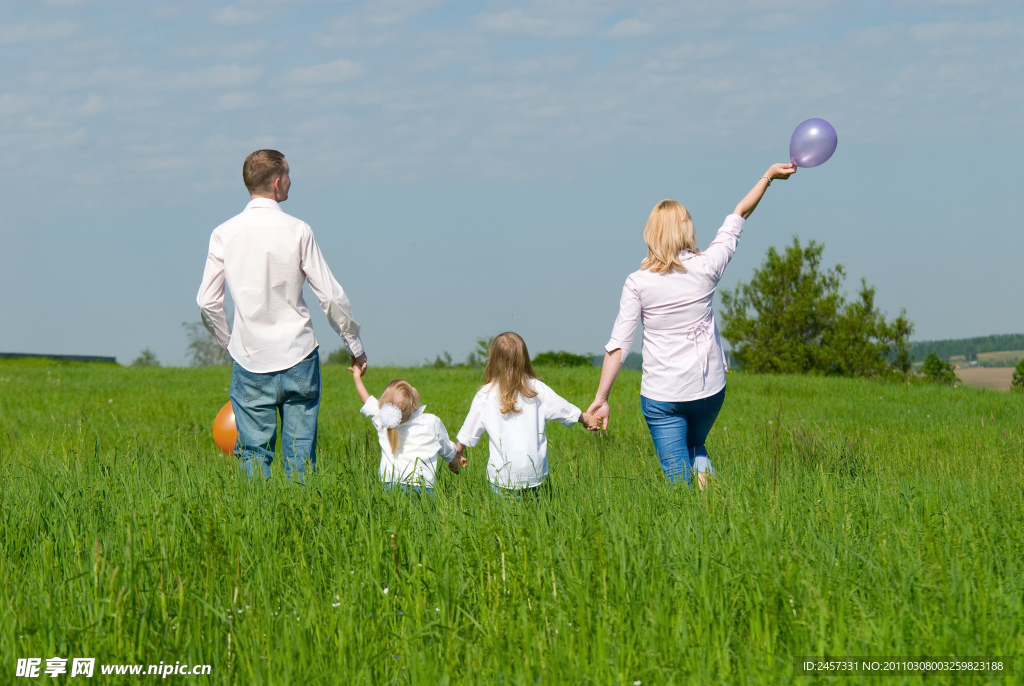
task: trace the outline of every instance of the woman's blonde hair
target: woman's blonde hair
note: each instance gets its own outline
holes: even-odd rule
[[[412,386],[404,380],[396,379],[390,382],[382,393],[379,402],[381,406],[387,403],[395,405],[401,412],[401,422],[404,423],[409,420],[415,409],[415,401]],[[398,427],[387,429],[388,440],[393,454],[397,452],[399,444]]]
[[[671,272],[676,269],[686,271],[678,254],[684,250],[697,254],[701,253],[696,247],[695,231],[691,217],[685,207],[673,200],[663,200],[652,210],[646,224],[643,235],[644,240],[648,247],[648,257],[640,264],[641,268],[657,273]]]
[[[517,333],[505,332],[495,337],[490,344],[485,373],[485,383],[491,383],[496,385],[499,396],[501,414],[520,412],[516,402],[520,394],[525,398],[533,398],[538,394],[529,384],[529,380],[537,378],[533,370],[525,341]]]

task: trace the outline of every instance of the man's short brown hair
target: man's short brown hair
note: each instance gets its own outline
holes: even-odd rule
[[[243,165],[243,182],[250,193],[254,193],[268,190],[272,185],[274,178],[285,176],[287,169],[284,156],[281,152],[270,149],[263,149],[252,152],[246,159]]]

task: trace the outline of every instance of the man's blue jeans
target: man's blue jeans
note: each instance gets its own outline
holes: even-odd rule
[[[291,368],[279,372],[256,373],[246,370],[236,363],[233,369],[230,394],[238,431],[235,452],[247,474],[252,477],[258,467],[268,479],[276,443],[277,421],[280,414],[282,450],[286,475],[293,480],[304,481],[307,469],[314,469],[316,458],[317,423],[321,391],[319,353],[315,349],[309,356]]]
[[[704,443],[723,405],[725,393],[724,387],[719,393],[699,400],[683,402],[663,402],[641,397],[641,407],[651,434],[663,470],[670,483],[682,478],[689,485],[693,471],[715,474]]]

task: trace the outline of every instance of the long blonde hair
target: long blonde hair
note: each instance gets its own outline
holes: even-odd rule
[[[401,422],[404,423],[410,419],[415,409],[415,401],[411,384],[398,378],[390,382],[382,393],[379,402],[381,406],[387,403],[395,405],[401,412]],[[397,452],[399,444],[398,427],[387,429],[388,440],[393,454]]]
[[[648,254],[639,267],[657,273],[671,272],[676,269],[687,271],[679,258],[679,253],[684,250],[697,254],[701,253],[696,247],[695,231],[691,217],[685,207],[673,200],[663,200],[651,211],[644,230],[643,237],[648,247]]]
[[[538,394],[529,384],[529,380],[538,378],[534,373],[525,341],[517,333],[505,332],[495,337],[490,344],[485,373],[485,383],[495,384],[497,388],[501,413],[518,413],[517,399],[520,394],[525,398],[533,398]]]

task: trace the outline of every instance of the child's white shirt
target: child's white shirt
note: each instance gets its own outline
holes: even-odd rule
[[[379,415],[380,405],[376,397],[370,396],[361,409],[361,413],[371,419],[377,431],[382,452],[379,473],[380,479],[386,483],[402,483],[410,485],[422,485],[432,489],[435,485],[438,454],[447,462],[451,462],[457,452],[455,446],[448,436],[446,428],[437,416],[425,413],[425,406],[417,407],[410,419],[398,426],[399,448],[393,455],[387,434],[387,429],[381,426]]]
[[[546,420],[554,420],[570,427],[579,421],[581,410],[562,398],[541,381],[532,378],[528,383],[537,394],[534,398],[525,398],[520,394],[517,400],[518,412],[501,413],[499,391],[495,383],[487,384],[477,392],[465,421],[457,436],[457,440],[464,445],[475,446],[486,430],[489,440],[488,479],[497,486],[512,489],[530,488],[542,484],[548,475],[547,440],[545,425]]]

